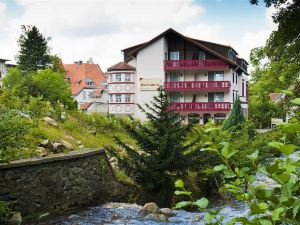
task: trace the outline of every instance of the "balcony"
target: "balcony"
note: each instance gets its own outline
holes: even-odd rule
[[[223,112],[229,112],[231,108],[231,104],[228,102],[178,102],[176,103],[171,103],[170,106],[170,110],[173,110],[179,112],[210,112],[214,111]]]
[[[164,69],[167,70],[197,70],[218,69],[229,69],[229,64],[221,60],[164,60]]]
[[[207,91],[229,91],[230,89],[230,81],[182,81],[184,82],[179,81],[177,82],[165,82],[164,84],[165,90],[170,91],[192,91],[197,90],[202,91],[200,90]]]

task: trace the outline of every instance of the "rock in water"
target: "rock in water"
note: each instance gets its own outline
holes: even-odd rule
[[[162,214],[166,215],[168,217],[176,216],[174,215],[176,214],[171,211],[173,210],[169,208],[165,208],[160,210]]]
[[[53,119],[49,117],[45,117],[44,116],[43,121],[50,125],[54,127],[58,127],[58,126],[57,122]]]
[[[43,147],[38,147],[38,149],[36,151],[37,155],[41,157],[44,157],[48,155],[48,153],[47,149],[46,149]]]
[[[149,214],[152,213],[157,213],[157,214],[161,213],[159,207],[155,204],[157,203],[151,202],[150,203],[146,203],[142,208],[141,211]]]

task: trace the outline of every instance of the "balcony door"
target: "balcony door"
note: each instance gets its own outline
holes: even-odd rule
[[[180,102],[180,93],[178,92],[171,92],[170,95],[170,102],[173,103]]]
[[[208,81],[224,81],[224,72],[222,71],[209,71],[208,74]]]
[[[169,81],[172,82],[176,82],[180,81],[180,72],[178,71],[174,71],[176,72],[170,72]]]
[[[180,55],[179,51],[171,51],[170,54],[170,60],[179,60],[180,59]]]
[[[222,92],[209,92],[208,95],[208,102],[224,102],[224,93]]]

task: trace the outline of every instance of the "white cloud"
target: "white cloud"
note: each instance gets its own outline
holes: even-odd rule
[[[18,49],[16,42],[20,34],[20,26],[23,24],[29,24],[36,25],[45,36],[51,36],[52,40],[50,43],[54,53],[61,55],[64,63],[71,63],[78,59],[86,60],[90,57],[93,57],[95,63],[99,63],[102,69],[105,70],[110,66],[118,61],[122,60],[121,49],[149,40],[170,27],[171,27],[181,32],[185,35],[209,41],[219,42],[224,44],[232,43],[224,38],[222,34],[227,31],[222,29],[221,24],[216,24],[210,25],[203,22],[206,11],[204,7],[200,5],[193,0],[167,0],[163,1],[157,0],[53,0],[16,0],[19,5],[23,8],[23,14],[16,18],[10,18],[4,17],[5,13],[5,4],[0,2],[0,35],[0,44],[1,54],[11,58],[17,53]],[[265,40],[266,33],[259,33],[255,34],[247,33],[242,42],[233,42],[233,48],[235,43],[241,46],[241,55],[245,56],[249,47],[259,44],[259,40]]]

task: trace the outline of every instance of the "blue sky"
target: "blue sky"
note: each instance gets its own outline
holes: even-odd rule
[[[16,42],[20,34],[20,24],[32,24],[37,25],[41,32],[47,36],[51,36],[52,40],[50,44],[53,53],[60,55],[65,63],[71,63],[79,59],[86,60],[91,57],[99,64],[103,70],[118,61],[122,60],[121,49],[150,39],[167,29],[171,27],[188,36],[230,45],[238,51],[241,57],[248,59],[251,48],[259,46],[263,44],[272,30],[277,27],[271,22],[271,15],[274,9],[266,9],[263,4],[256,6],[250,5],[249,0],[147,0],[50,0],[0,0],[0,46],[1,52],[0,58],[8,58],[13,59],[17,55],[18,49]]]

